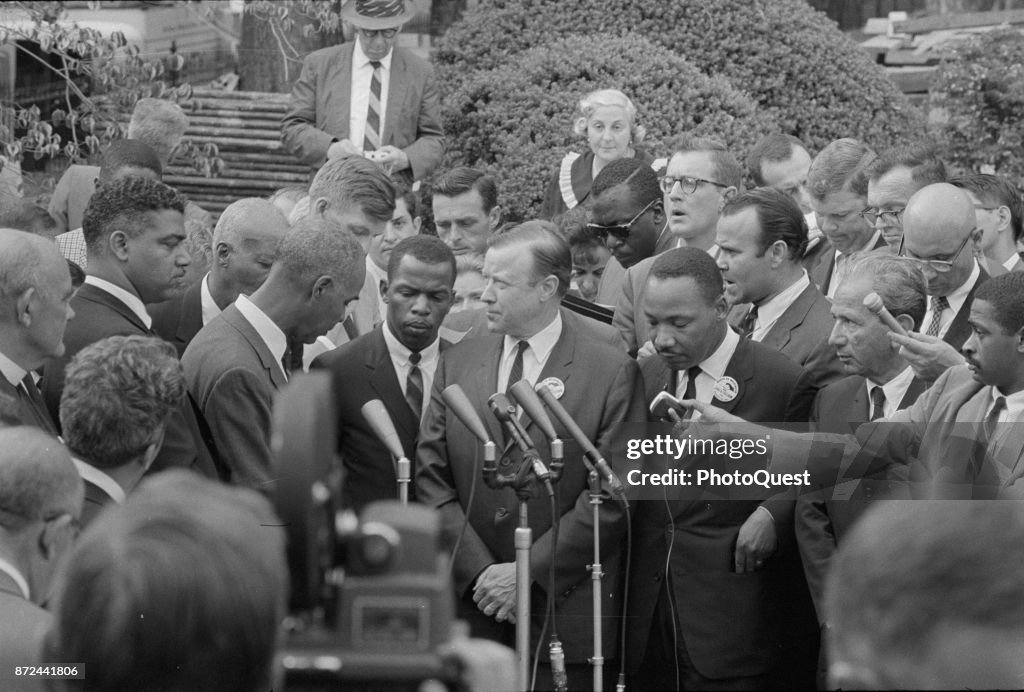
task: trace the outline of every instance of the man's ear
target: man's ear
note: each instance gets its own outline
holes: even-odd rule
[[[1002,205],[997,208],[999,219],[998,231],[1003,232],[1010,228],[1012,217],[1011,210],[1006,205]]]
[[[900,325],[908,332],[915,331],[912,317],[904,313],[895,316],[895,318]],[[899,350],[900,346],[896,346],[896,350]]]
[[[111,233],[108,238],[108,247],[112,255],[120,261],[125,262],[128,260],[128,235],[123,231],[118,230]]]
[[[738,188],[734,186],[731,186],[724,189],[722,193],[723,207],[725,202],[731,199],[736,196],[739,192]]]
[[[981,240],[983,236],[984,231],[980,228],[976,228],[971,232],[970,239],[970,244],[976,254],[980,252],[980,246]]]
[[[45,523],[39,537],[39,548],[42,555],[48,560],[54,560],[70,547],[74,536],[73,528],[74,520],[70,513],[65,513]]]
[[[663,201],[659,200],[653,204],[651,209],[652,213],[652,220],[654,225],[658,227],[662,226],[666,220],[666,215],[664,209]]]
[[[502,217],[502,211],[500,205],[495,205],[488,214],[489,224],[490,228],[489,229],[492,234],[501,225]]]
[[[214,251],[217,263],[222,267],[226,268],[229,262],[229,258],[232,250],[231,246],[222,241],[215,246]]]
[[[313,202],[310,209],[318,215],[323,216],[325,213],[329,205],[329,202],[326,198],[320,197]]]
[[[388,294],[388,283],[387,279],[381,279],[379,283],[379,289],[381,297],[385,304],[389,304],[390,302]]]
[[[717,315],[718,319],[727,319],[731,307],[728,303],[724,294],[724,293],[715,299],[713,306]]]
[[[316,300],[322,297],[333,287],[334,281],[329,275],[322,275],[315,280],[311,292],[311,299]]]
[[[31,324],[34,299],[38,293],[37,288],[31,287],[22,292],[17,298],[16,303],[16,320],[24,327],[29,327]]]

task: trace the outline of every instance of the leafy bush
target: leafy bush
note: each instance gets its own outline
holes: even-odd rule
[[[942,109],[942,117],[933,127],[944,156],[957,167],[977,171],[990,165],[998,174],[1007,176],[1019,187],[1024,187],[1024,35],[1014,29],[1002,29],[972,37],[957,45],[940,69],[932,88],[932,104]]]
[[[438,41],[434,57],[444,93],[457,93],[465,80],[475,79],[472,70],[489,70],[504,64],[521,51],[571,35],[620,34],[630,30],[686,59],[706,74],[725,79],[748,95],[785,130],[818,148],[839,137],[853,136],[880,148],[917,137],[924,129],[922,116],[869,59],[833,22],[801,0],[674,0],[670,2],[638,2],[627,0],[482,0]],[[458,146],[459,131],[452,132]]]
[[[491,170],[499,177],[502,200],[509,220],[528,218],[538,210],[547,184],[567,150],[586,151],[586,141],[571,132],[576,104],[583,94],[599,88],[618,88],[631,97],[638,109],[637,122],[644,125],[648,134],[641,146],[655,154],[663,154],[673,136],[685,131],[722,138],[738,152],[777,126],[770,117],[758,112],[754,103],[721,79],[706,76],[681,57],[634,34],[621,37],[598,35],[589,37],[573,36],[518,54],[497,68],[473,73],[445,102],[445,129],[454,136],[450,156],[442,170],[464,163]]]

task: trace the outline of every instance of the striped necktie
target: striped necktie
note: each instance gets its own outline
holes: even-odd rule
[[[380,127],[381,121],[382,63],[378,61],[371,61],[370,65],[374,68],[371,81],[367,116],[364,134],[364,151],[375,151],[381,147],[381,136]]]
[[[938,337],[940,332],[943,312],[950,307],[946,297],[943,296],[934,298],[932,309],[932,320],[927,331],[928,336]]]

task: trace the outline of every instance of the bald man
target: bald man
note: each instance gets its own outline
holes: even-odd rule
[[[311,344],[346,317],[347,306],[357,298],[365,276],[365,256],[357,239],[333,220],[313,214],[297,222],[281,242],[276,258],[265,281],[251,296],[239,295],[235,302],[200,330],[181,357],[188,388],[207,420],[222,461],[230,468],[233,482],[266,492],[272,492],[270,439],[272,395],[287,382],[288,343]]]
[[[975,290],[990,277],[979,265],[975,258],[980,246],[982,231],[977,226],[973,201],[965,191],[947,183],[937,183],[922,188],[909,199],[903,217],[903,238],[898,255],[916,260],[926,276],[928,296],[927,312],[920,332],[908,337],[894,335],[894,340],[904,347],[900,352],[910,363],[917,377],[927,382],[934,381],[948,368],[965,362],[959,351],[972,333],[968,320]]]
[[[17,423],[40,428],[55,435],[57,428],[44,403],[32,373],[51,358],[63,356],[65,349],[63,339],[67,321],[75,315],[70,305],[73,290],[68,265],[52,241],[29,233],[8,229],[0,229],[0,373],[0,398]]]
[[[266,279],[280,243],[288,229],[287,218],[270,202],[260,198],[245,198],[232,203],[222,213],[215,228],[212,242],[213,260],[210,270],[200,281],[192,285],[181,295],[168,301],[147,307],[153,319],[153,330],[160,336],[174,345],[180,357],[195,335],[234,301],[240,294],[251,295]]]
[[[72,546],[82,510],[84,491],[82,482],[66,448],[53,437],[35,428],[15,427],[0,430],[0,689],[28,689],[33,681],[15,675],[15,667],[43,664],[41,649],[43,636],[53,618],[39,606],[48,599],[52,577]]]

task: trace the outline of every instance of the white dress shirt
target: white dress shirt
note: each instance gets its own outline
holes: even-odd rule
[[[364,54],[358,37],[354,42],[351,83],[349,125],[349,139],[357,149],[362,150],[369,105],[369,96],[374,69],[370,64],[370,59]],[[383,143],[383,135],[385,130],[387,99],[389,92],[391,65],[393,54],[393,49],[381,61],[381,97],[379,133]]]
[[[696,399],[705,403],[711,403],[714,397],[715,384],[723,377],[739,343],[740,339],[739,335],[729,327],[722,342],[714,352],[699,364],[701,370],[696,379],[695,385]],[[682,399],[689,379],[686,370],[681,370],[678,377],[676,397]],[[691,419],[695,420],[700,418],[700,413],[694,409]]]
[[[883,417],[889,417],[898,411],[901,403],[914,378],[914,373],[909,364],[906,368],[886,383],[880,385],[870,379],[865,380],[870,402],[870,395],[873,388],[881,385],[885,398],[883,409]],[[873,413],[869,403],[869,416]]]
[[[15,387],[19,387],[27,372],[27,371],[9,358],[0,351],[0,372],[7,381]]]
[[[287,377],[282,361],[287,349],[287,338],[283,331],[261,310],[244,295],[240,295],[234,303],[243,316],[253,327],[270,351],[282,373]]]
[[[209,279],[210,275],[208,272],[201,281],[201,287],[200,291],[202,324],[206,325],[222,312],[216,303],[209,288]]]
[[[949,306],[941,315],[940,328],[938,334],[939,339],[944,338],[956,316],[963,307],[971,291],[980,275],[980,267],[975,259],[971,273],[966,281],[954,291],[946,296]],[[927,311],[922,331],[927,331],[932,319],[933,296],[929,295],[927,299]]]
[[[406,394],[408,375],[412,365],[409,359],[411,352],[392,332],[390,326],[385,322],[382,326],[382,330],[385,341],[403,396]],[[423,386],[424,404],[421,408],[421,413],[425,414],[427,410],[437,365],[439,361],[439,349],[440,339],[436,338],[431,344],[420,351],[421,358],[418,365],[423,379]]]
[[[6,573],[16,584],[26,600],[31,600],[30,595],[30,591],[28,583],[26,579],[14,565],[0,557],[0,572]]]
[[[774,326],[777,321],[811,283],[806,271],[803,271],[801,277],[787,288],[758,307],[757,317],[754,329],[751,335],[752,340],[760,342]]]
[[[523,376],[531,385],[535,385],[552,351],[562,332],[563,324],[561,314],[556,314],[555,319],[548,325],[527,340],[529,347],[523,354]],[[503,344],[503,352],[499,366],[498,379],[498,392],[507,392],[509,384],[515,384],[508,382],[518,348],[519,339],[506,335]]]
[[[844,253],[837,249],[835,250],[833,270],[829,282],[827,297],[833,300],[839,284],[846,278],[847,267],[850,257],[856,252],[869,251],[874,247],[877,242],[881,232],[876,230],[864,246],[848,253]]]
[[[84,283],[100,289],[112,295],[126,305],[139,319],[144,324],[147,329],[151,329],[152,319],[149,315],[143,302],[138,296],[110,282],[88,274],[85,279]]]

